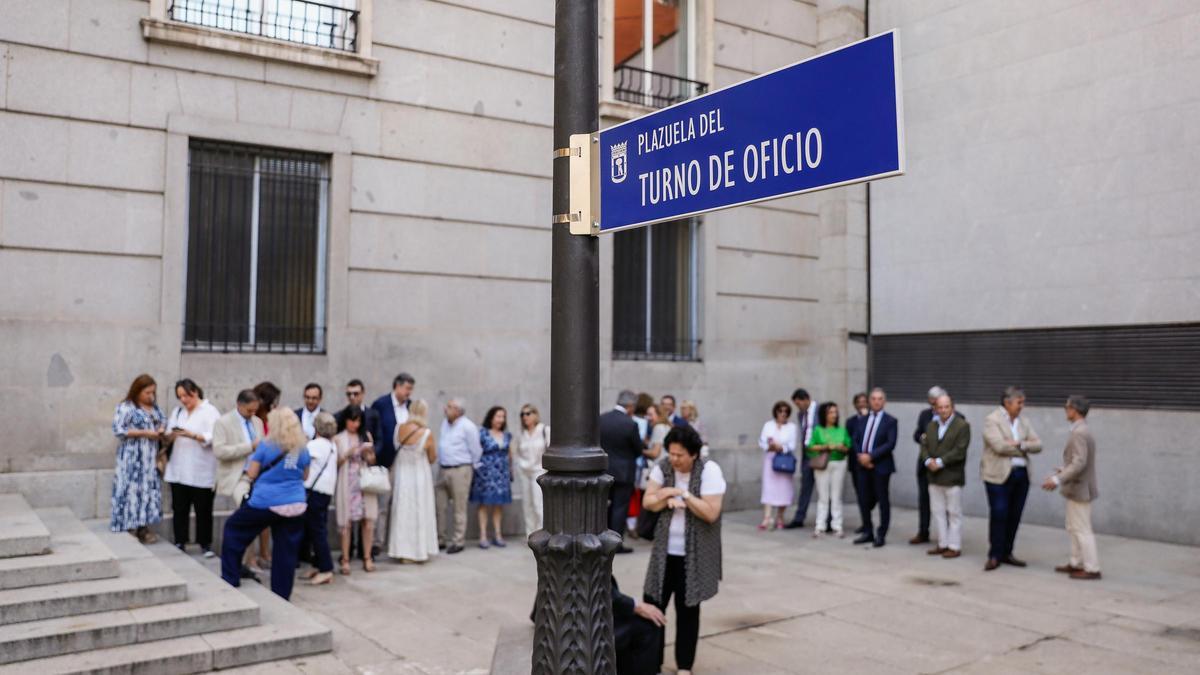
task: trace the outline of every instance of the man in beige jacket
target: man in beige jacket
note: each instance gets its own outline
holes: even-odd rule
[[[1055,568],[1057,572],[1066,573],[1073,579],[1093,580],[1101,578],[1097,549],[1091,522],[1091,504],[1098,496],[1095,466],[1095,441],[1085,421],[1090,405],[1087,399],[1081,396],[1075,395],[1069,397],[1065,407],[1067,420],[1071,423],[1070,436],[1064,452],[1063,466],[1045,480],[1042,487],[1050,492],[1057,488],[1066,500],[1066,527],[1071,539],[1071,553],[1069,563]]]
[[[256,415],[260,402],[256,394],[249,388],[238,393],[236,409],[222,415],[214,425],[213,436],[213,453],[218,461],[215,490],[217,494],[232,497],[244,467],[246,458],[251,455],[264,435],[263,423]]]
[[[1008,387],[1003,394],[1000,406],[985,418],[983,428],[983,450],[980,473],[984,483],[989,506],[989,549],[984,571],[995,570],[1001,563],[1024,568],[1027,564],[1013,556],[1015,539],[1030,486],[1029,471],[1029,455],[1040,452],[1042,448],[1041,441],[1026,418],[1021,415],[1025,402],[1024,391],[1017,387]]]

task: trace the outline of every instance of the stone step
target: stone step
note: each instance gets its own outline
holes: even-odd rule
[[[120,560],[120,576],[115,578],[73,582],[0,591],[0,625],[137,608],[186,601],[187,587],[183,579],[155,557]]]
[[[187,583],[187,597],[184,601],[146,607],[48,619],[0,626],[0,663],[11,663],[112,647],[157,641],[255,626],[259,623],[259,606],[246,595],[231,587],[167,544],[160,543],[153,546],[164,551],[157,559]],[[156,654],[156,649],[143,646],[143,650]]]
[[[259,605],[260,625],[178,638],[155,641],[152,645],[132,644],[22,662],[0,667],[0,675],[14,675],[18,673],[35,673],[39,675],[142,673],[170,675],[204,672],[327,652],[332,650],[332,631],[310,617],[305,611],[275,596],[266,587],[250,582],[232,591],[241,593]],[[187,561],[204,573],[211,575],[194,561]]]
[[[31,555],[0,559],[0,590],[116,577],[119,572],[118,560],[113,553],[66,508],[39,509],[34,512],[50,535],[50,552],[43,555]]]
[[[50,550],[50,533],[21,494],[0,494],[0,558],[47,554]]]

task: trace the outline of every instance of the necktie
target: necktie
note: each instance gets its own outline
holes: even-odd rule
[[[864,442],[863,449],[866,453],[870,454],[873,444],[873,435],[874,435],[877,418],[876,414],[872,413],[870,417],[867,429],[867,433]]]
[[[249,420],[244,418],[244,423],[248,436],[248,437],[252,443],[254,439],[254,434],[253,429]]]

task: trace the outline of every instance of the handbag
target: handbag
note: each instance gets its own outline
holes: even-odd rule
[[[359,485],[360,491],[364,494],[371,494],[376,495],[389,493],[391,490],[391,484],[389,472],[386,467],[375,465],[377,466],[365,466],[360,468],[359,475]]]
[[[820,452],[816,458],[809,457],[809,463],[811,470],[822,470],[826,469],[829,461],[830,453],[826,452]]]
[[[651,511],[643,507],[636,519],[635,530],[639,539],[653,541],[659,518],[665,511]]]
[[[772,468],[775,472],[791,474],[795,473],[797,466],[796,456],[791,452],[778,452],[772,460]]]

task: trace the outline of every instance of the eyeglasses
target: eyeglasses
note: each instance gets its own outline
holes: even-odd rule
[[[521,417],[530,416],[536,414],[534,411],[522,411],[520,414]]]

